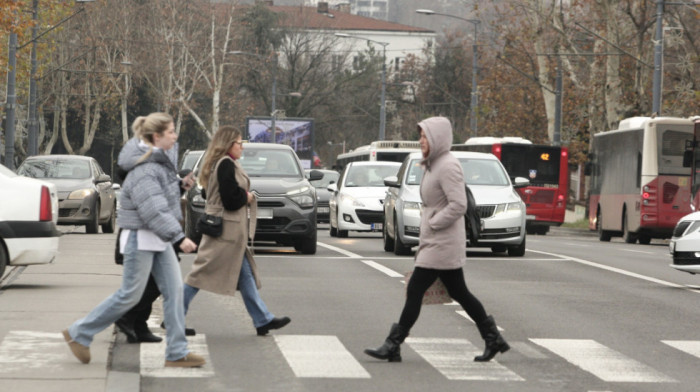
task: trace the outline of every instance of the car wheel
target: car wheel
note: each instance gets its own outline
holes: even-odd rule
[[[549,226],[540,226],[537,231],[537,234],[542,235],[546,235],[549,231]]]
[[[7,251],[2,241],[0,241],[0,277],[1,279],[4,274],[5,270],[8,263],[8,258]]]
[[[650,244],[651,241],[651,237],[648,235],[641,234],[638,239],[639,243],[643,245],[647,245]]]
[[[602,229],[602,217],[600,213],[601,212],[598,212],[597,217],[597,225],[599,240],[605,242],[609,242],[611,239],[611,235],[609,231],[605,230]]]
[[[341,230],[340,227],[340,220],[338,215],[336,220],[337,226],[337,237],[342,238],[347,238],[348,236],[348,230]]]
[[[516,246],[508,247],[508,255],[512,257],[520,257],[524,256],[526,248],[526,238],[523,238],[523,239],[522,243]]]
[[[382,231],[383,237],[383,241],[384,249],[386,252],[390,252],[394,250],[394,239],[390,238],[388,232],[386,219],[384,219],[383,229]],[[396,221],[394,221],[394,225],[396,225]]]
[[[394,227],[394,254],[399,255],[411,255],[411,247],[406,246],[401,240],[399,233],[399,227],[395,222]],[[396,223],[396,218],[394,218],[394,219]]]
[[[98,223],[99,219],[100,203],[96,202],[95,206],[92,211],[91,221],[90,222],[86,224],[86,233],[91,234],[96,234],[98,233],[99,225]]]
[[[110,216],[107,222],[101,225],[102,231],[104,233],[114,233],[116,225],[116,204],[114,204],[112,209],[110,213]]]
[[[626,211],[623,211],[622,219],[623,231],[623,238],[626,243],[632,244],[636,243],[636,242],[638,238],[637,234],[635,233],[630,232],[629,229],[627,221]]]
[[[526,234],[531,235],[533,235],[537,233],[537,229],[535,227],[529,226],[530,227],[526,227]]]
[[[317,246],[317,236],[315,230],[310,237],[306,238],[302,238],[298,239],[294,246],[295,249],[303,254],[316,254]]]

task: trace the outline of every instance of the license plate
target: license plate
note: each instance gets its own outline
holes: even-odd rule
[[[382,230],[383,228],[383,223],[375,223],[371,224],[371,230]]]
[[[330,212],[330,208],[328,207],[318,207],[317,210],[318,213],[328,213]]]
[[[271,209],[258,209],[257,212],[257,219],[272,219],[273,217],[273,210]]]
[[[526,215],[526,220],[535,220],[536,218],[536,216],[534,215]]]

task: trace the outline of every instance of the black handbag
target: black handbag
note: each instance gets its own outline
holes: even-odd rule
[[[206,214],[202,214],[196,223],[196,228],[200,233],[205,234],[211,237],[217,237],[221,236],[223,229],[223,222],[222,217]]]

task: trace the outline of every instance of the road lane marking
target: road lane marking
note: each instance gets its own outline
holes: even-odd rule
[[[686,340],[688,341],[678,340],[662,340],[662,343],[666,344],[670,346],[693,356],[700,358],[700,341]]]
[[[390,277],[404,277],[405,275],[397,272],[371,260],[361,260],[361,262],[387,275]]]
[[[207,363],[203,366],[198,368],[189,368],[165,367],[165,350],[166,346],[164,333],[153,333],[163,338],[163,342],[157,343],[140,344],[140,373],[142,377],[175,378],[191,378],[214,377],[214,372],[206,343],[205,334],[200,334],[187,338],[188,342],[188,349],[195,353],[204,357]]]
[[[302,378],[372,378],[369,374],[344,346],[336,336],[312,335],[273,335],[276,343],[296,376]]]
[[[535,348],[530,344],[526,342],[522,342],[516,341],[517,342],[507,341],[513,350],[518,352],[528,358],[533,359],[546,359],[549,357],[543,353]]]
[[[618,268],[605,265],[585,260],[564,255],[527,249],[528,251],[558,257],[565,260],[568,260],[585,265],[601,269],[631,277],[674,288],[679,288],[699,294],[700,292],[686,286],[654,278]]]
[[[645,365],[592,340],[582,339],[529,339],[534,343],[548,349],[568,362],[582,369],[607,382],[643,382],[650,383],[675,382],[677,381]]]
[[[433,338],[407,338],[406,343],[449,380],[476,380],[499,381],[525,381],[518,375],[494,360],[487,362],[477,362],[473,361],[474,356],[481,355],[482,351],[465,339]]]
[[[653,252],[643,251],[628,249],[621,248],[622,251],[637,253],[650,254],[656,254]]]
[[[349,257],[357,258],[361,258],[363,257],[359,255],[343,249],[338,247],[337,247],[327,244],[321,242],[317,242],[317,245],[321,246],[328,249],[332,250],[345,255]]]
[[[41,373],[47,374],[66,371],[64,367],[67,363],[73,364],[75,359],[68,348],[63,337],[60,332],[53,333],[33,331],[9,331],[0,344],[0,374],[5,374],[20,377],[28,372],[35,372],[40,369]]]

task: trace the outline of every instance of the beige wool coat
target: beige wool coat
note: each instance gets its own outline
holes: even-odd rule
[[[250,180],[238,161],[234,160],[227,155],[218,161],[209,179],[209,183],[206,192],[207,198],[205,208],[207,214],[223,217],[223,232],[220,237],[214,238],[207,235],[203,235],[195,261],[191,271],[184,280],[186,284],[204,290],[223,295],[235,295],[244,255],[246,255],[259,290],[261,286],[253,254],[248,245],[248,239],[254,237],[257,207],[255,200],[250,206],[250,220],[248,216],[248,208],[244,207],[234,211],[225,210],[220,197],[217,171],[221,163],[226,159],[233,160],[235,167],[235,177],[238,184],[247,191],[250,189]]]
[[[419,267],[444,270],[461,268],[466,260],[466,237],[464,217],[467,207],[466,193],[462,167],[458,160],[449,152],[453,138],[450,121],[443,117],[431,117],[417,124],[424,132],[429,143],[429,154],[423,161],[425,172],[420,185],[420,193],[423,205],[420,227],[419,246],[416,256],[415,266]]]

